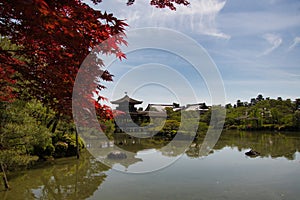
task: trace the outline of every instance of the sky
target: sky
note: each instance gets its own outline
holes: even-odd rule
[[[155,49],[142,49],[128,53],[127,59],[110,65],[108,69],[114,76],[114,83],[106,83],[107,90],[103,92],[108,98],[114,100],[124,96],[125,91],[133,98],[144,101],[143,108],[149,103],[168,103],[177,102],[182,104],[204,102],[208,104],[223,103],[234,103],[238,100],[247,101],[261,93],[265,97],[291,99],[300,98],[300,0],[191,0],[189,6],[177,6],[176,12],[168,9],[158,9],[151,6],[147,0],[138,0],[131,6],[126,6],[126,0],[105,0],[97,5],[89,4],[96,9],[112,13],[120,19],[125,19],[129,26],[125,29],[129,32],[137,28],[152,27],[168,28],[188,36],[200,45],[211,59],[219,73],[224,86],[225,100],[212,100],[212,93],[217,93],[208,89],[207,82],[208,77],[203,77],[195,72],[192,65],[185,59],[166,51]],[[152,82],[150,77],[155,77]]]

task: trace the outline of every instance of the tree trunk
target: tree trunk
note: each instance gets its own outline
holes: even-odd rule
[[[77,130],[75,131],[76,137],[76,154],[78,160],[79,158],[79,145],[78,138],[78,134]]]
[[[58,124],[58,123],[60,119],[60,113],[57,113],[55,116],[54,122],[53,125],[51,132],[54,133]]]
[[[3,180],[5,188],[5,189],[9,190],[7,189],[11,189],[10,188],[7,178],[5,171],[5,169],[3,163],[1,163],[1,169],[3,173]]]

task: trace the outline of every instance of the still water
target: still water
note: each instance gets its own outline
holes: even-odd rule
[[[51,162],[45,163],[37,168],[16,173],[10,173],[9,177],[12,190],[6,192],[1,184],[0,199],[86,199],[176,199],[240,199],[270,200],[279,199],[298,200],[300,196],[300,133],[229,132],[224,132],[213,150],[206,156],[199,156],[199,149],[201,145],[201,140],[190,147],[182,156],[178,156],[175,149],[172,155],[161,155],[160,159],[167,157],[178,157],[173,164],[160,170],[153,172],[139,174],[125,173],[110,168],[97,161],[86,151],[82,152],[79,160],[72,158],[59,159]],[[159,147],[163,144],[157,143],[157,149],[147,149],[149,146],[146,140],[141,142],[128,142],[130,138],[123,137],[114,142],[126,146],[119,140],[126,140],[128,145],[126,147],[136,153],[137,162],[127,163],[126,168],[134,167],[138,162],[142,162],[144,153],[139,152],[155,151],[159,152]],[[252,158],[245,156],[245,152],[252,149],[260,152],[260,156]]]

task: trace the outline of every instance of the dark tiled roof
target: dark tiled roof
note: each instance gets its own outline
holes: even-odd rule
[[[110,102],[113,104],[120,104],[126,102],[128,102],[134,104],[140,104],[144,101],[139,101],[131,98],[127,95],[126,94],[123,98],[113,101]]]
[[[209,109],[208,105],[207,107],[205,103],[197,103],[195,104],[187,104],[186,108],[184,109],[187,110],[205,110]]]
[[[163,112],[165,111],[165,108],[170,107],[168,108],[173,108],[173,104],[148,104],[147,108],[144,110],[148,111],[152,111]]]

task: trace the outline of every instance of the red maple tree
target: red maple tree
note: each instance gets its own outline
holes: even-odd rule
[[[81,0],[16,0],[12,1],[0,0],[0,37],[7,37],[11,42],[19,47],[17,50],[9,50],[0,48],[0,90],[1,100],[6,100],[11,99],[13,95],[11,87],[15,82],[13,75],[17,71],[23,80],[26,80],[26,86],[30,88],[30,94],[55,110],[61,114],[72,115],[72,91],[76,76],[81,64],[94,47],[104,41],[109,41],[107,46],[102,45],[98,52],[101,54],[114,54],[121,59],[126,57],[120,50],[119,46],[125,44],[124,35],[124,30],[127,25],[124,20],[117,19],[114,15],[91,8]],[[106,81],[112,81],[112,75],[107,71],[102,71],[103,63],[95,53],[92,65],[99,66],[93,74],[95,78],[101,74],[101,76],[95,87],[100,91],[106,87],[99,82]],[[188,2],[184,0],[151,0],[150,4],[160,8],[168,7],[174,10],[175,8],[174,3],[179,4],[188,5]],[[96,107],[99,113],[102,113],[104,117],[112,116],[110,109],[96,103]],[[101,0],[92,0],[95,4],[101,2]],[[127,4],[132,4],[135,0],[129,0]],[[18,60],[18,56],[21,56],[26,59]],[[113,40],[107,40],[118,34]],[[104,98],[99,95],[101,100]]]
[[[176,10],[175,4],[181,4],[186,6],[190,4],[189,1],[185,0],[151,0],[150,3],[152,5],[158,8],[163,8],[167,7],[172,10]],[[136,0],[128,0],[127,5],[132,5],[135,1]]]

